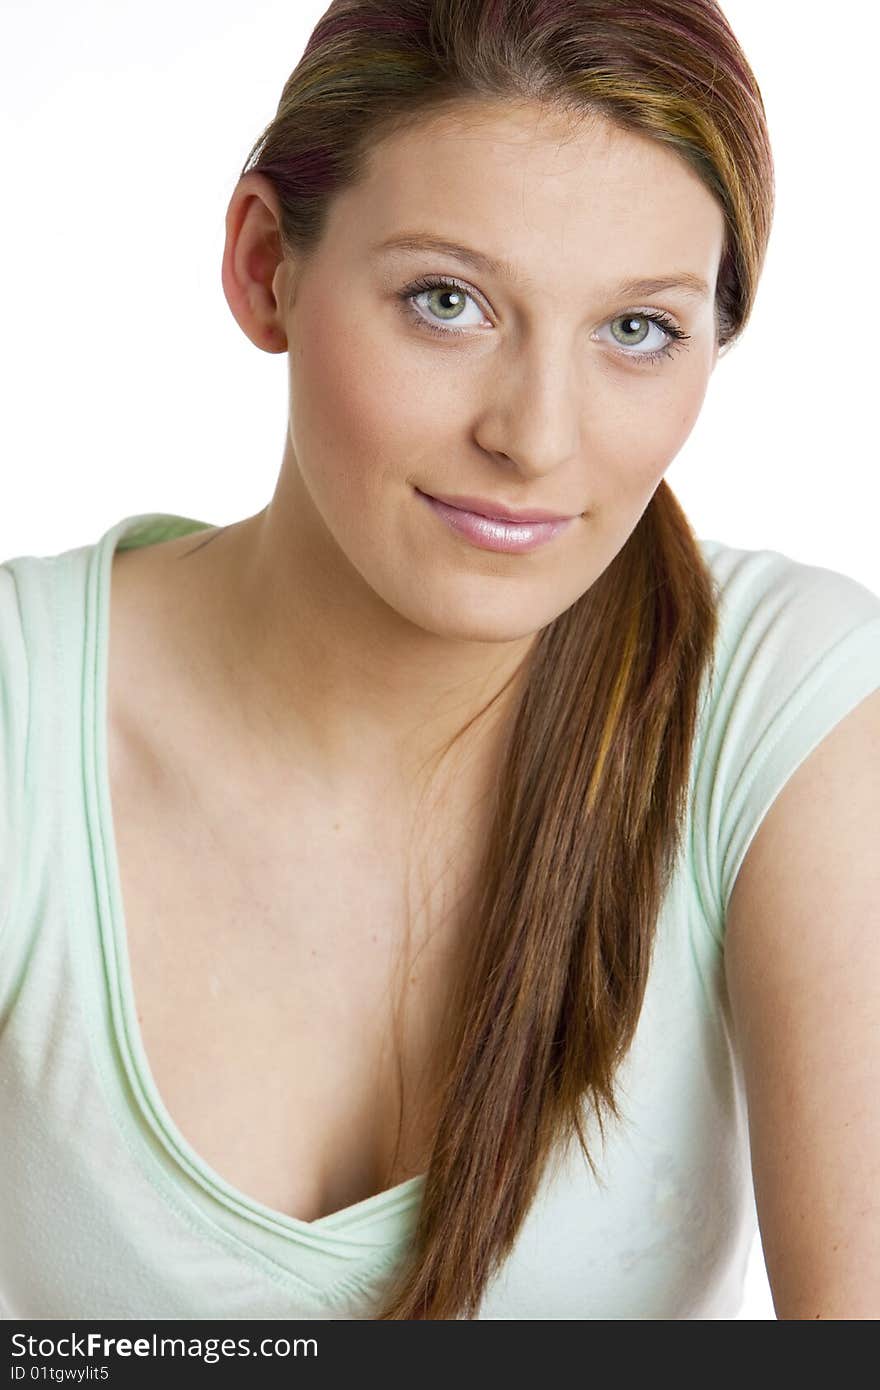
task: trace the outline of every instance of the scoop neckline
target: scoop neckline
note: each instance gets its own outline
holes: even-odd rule
[[[377,1243],[384,1249],[402,1240],[405,1233],[395,1228],[409,1216],[421,1193],[426,1174],[420,1173],[396,1185],[307,1222],[258,1201],[221,1176],[186,1139],[166,1107],[151,1072],[137,1017],[135,1004],[110,787],[107,712],[110,594],[113,555],[117,549],[143,546],[214,526],[210,523],[163,512],[128,516],[109,529],[98,544],[95,609],[86,619],[93,625],[95,648],[93,699],[94,722],[92,772],[96,797],[99,847],[107,892],[103,902],[99,894],[98,912],[103,943],[115,960],[115,973],[106,972],[106,989],[117,997],[109,1001],[116,1050],[127,1060],[127,1089],[135,1096],[139,1110],[171,1160],[180,1182],[188,1178],[228,1208],[260,1225],[292,1236],[326,1238],[330,1243],[337,1232],[349,1242],[357,1227],[367,1227],[374,1221],[391,1222],[391,1234]]]

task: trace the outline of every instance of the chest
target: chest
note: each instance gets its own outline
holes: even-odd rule
[[[240,814],[223,804],[159,773],[118,727],[108,730],[109,775],[127,946],[138,1024],[153,1080],[173,1121],[203,1160],[232,1185],[271,1208],[308,1222],[386,1190],[426,1170],[437,1114],[430,1096],[465,908],[466,850],[437,852],[412,880],[396,841],[352,836],[340,815],[287,805],[283,818],[286,835],[242,800]]]

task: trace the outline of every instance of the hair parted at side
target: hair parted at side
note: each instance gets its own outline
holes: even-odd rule
[[[621,1119],[613,1080],[636,1032],[645,992],[659,911],[682,844],[693,742],[704,684],[713,670],[718,595],[694,533],[665,479],[657,488],[627,542],[588,591],[537,635],[502,762],[468,950],[449,1013],[439,1119],[411,1248],[387,1286],[377,1319],[473,1318],[488,1282],[510,1252],[556,1145],[575,1136],[598,1181],[583,1129],[585,1101],[591,1105],[604,1141],[604,1118]],[[720,6],[709,0],[333,0],[314,28],[301,59],[285,83],[275,116],[253,146],[243,168],[269,177],[278,195],[283,248],[302,260],[319,243],[333,194],[362,177],[376,142],[425,118],[468,103],[537,102],[575,116],[599,114],[618,126],[670,145],[698,174],[724,211],[726,232],[714,316],[720,348],[738,338],[750,316],[770,233],[774,201],[773,165],[761,90]]]

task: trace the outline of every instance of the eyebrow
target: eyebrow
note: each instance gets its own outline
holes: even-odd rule
[[[375,244],[369,249],[376,252],[395,250],[409,252],[432,251],[450,255],[483,272],[493,274],[510,283],[518,283],[523,279],[510,263],[461,244],[426,233],[417,231],[401,233]],[[660,276],[625,280],[609,288],[611,296],[649,295],[675,288],[695,298],[708,298],[710,294],[709,286],[703,278],[691,272],[680,271]]]

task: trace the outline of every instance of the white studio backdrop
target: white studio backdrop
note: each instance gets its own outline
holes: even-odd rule
[[[257,350],[239,329],[224,298],[220,277],[226,207],[251,144],[267,121],[325,3],[224,0],[156,0],[148,6],[125,0],[4,0],[0,21],[0,134],[4,183],[0,241],[4,278],[0,431],[0,559],[90,544],[125,514],[168,511],[223,525],[252,514],[269,502],[280,465],[287,415],[287,358]],[[843,571],[879,593],[877,399],[872,313],[862,296],[861,272],[876,259],[876,226],[865,211],[876,144],[875,60],[878,22],[867,0],[843,0],[832,13],[816,0],[770,5],[764,0],[729,0],[723,7],[763,89],[776,165],[778,210],[754,315],[741,343],[717,365],[698,423],[666,475],[699,535],[744,548],[772,548],[807,563]],[[755,1241],[740,1318],[774,1318],[759,1241]]]

